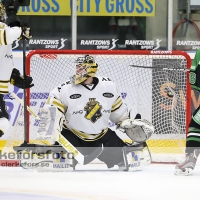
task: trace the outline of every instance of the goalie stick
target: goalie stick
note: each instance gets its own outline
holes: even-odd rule
[[[26,143],[28,140],[27,135],[25,134],[28,130],[27,114],[27,110],[26,101],[27,94],[26,89],[23,89],[23,95],[24,93],[23,97],[24,111],[24,142]],[[23,75],[25,78],[26,74],[26,41],[27,40],[23,39]],[[25,79],[24,80],[25,82]]]
[[[141,68],[154,69],[167,70],[171,71],[169,70],[175,71],[173,70],[177,71],[175,70],[180,71],[191,71],[189,69],[177,68],[172,68],[168,67],[170,68],[165,67],[161,67],[151,66],[141,66],[133,65],[129,65],[130,67]]]
[[[103,144],[98,147],[90,154],[86,156],[82,155],[78,150],[78,149],[71,144],[66,138],[61,135],[63,134],[59,134],[59,140],[57,141],[68,153],[72,153],[75,159],[81,164],[85,165],[91,162],[101,154],[103,150]],[[30,107],[26,106],[28,111],[35,117],[38,119],[40,119],[39,117]],[[12,93],[12,95],[18,102],[24,106],[24,104],[23,102],[16,94]],[[21,146],[16,146],[15,145],[14,150],[19,151],[24,150],[24,146],[20,147]],[[39,148],[41,147],[42,149],[42,146],[39,146],[40,145],[33,147],[28,147],[28,149],[33,150],[35,149],[33,148],[38,148],[38,151],[40,151]]]
[[[27,110],[37,119],[40,120],[39,116],[32,110],[27,106]],[[19,103],[23,105],[23,102],[15,93],[11,93],[12,97],[14,97]]]

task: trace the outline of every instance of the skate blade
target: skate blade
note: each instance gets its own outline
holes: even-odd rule
[[[187,176],[192,175],[192,171],[194,171],[190,168],[185,168],[183,172],[181,169],[175,169],[175,173],[174,174],[178,176]]]

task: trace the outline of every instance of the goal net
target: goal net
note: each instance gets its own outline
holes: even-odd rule
[[[190,118],[190,87],[188,81],[188,70],[191,64],[190,58],[185,52],[177,51],[114,51],[102,50],[98,51],[72,50],[37,50],[30,52],[27,56],[27,73],[33,77],[34,83],[34,87],[27,91],[28,97],[27,104],[37,113],[44,105],[51,90],[61,83],[69,80],[69,77],[74,75],[75,70],[75,66],[74,62],[77,57],[88,54],[94,56],[98,65],[98,76],[108,77],[117,84],[122,97],[131,111],[133,116],[140,113],[143,118],[152,122],[155,128],[155,132],[151,138],[147,142],[152,154],[153,161],[160,162],[177,162],[181,155],[184,156],[186,132]],[[24,109],[22,105],[17,119],[6,145],[6,147],[10,147],[21,144],[24,139]],[[29,126],[28,138],[30,142],[34,142],[36,135],[38,124],[38,120],[31,115],[28,116]],[[129,140],[124,133],[117,131],[117,134],[124,140]],[[115,126],[111,121],[108,125],[110,129],[115,129]]]

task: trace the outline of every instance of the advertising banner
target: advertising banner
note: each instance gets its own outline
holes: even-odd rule
[[[117,1],[109,0],[77,0],[77,15],[80,16],[155,16],[155,0],[115,0]],[[18,15],[27,15],[60,16],[70,16],[71,14],[72,0],[31,0],[30,6],[19,7]]]
[[[116,37],[111,37],[109,36],[104,39],[95,38],[93,39],[86,39],[78,38],[77,41],[77,49],[81,49],[98,50],[109,50],[120,49],[118,50],[125,49],[131,49],[152,50],[157,50],[162,48],[161,42],[163,41],[162,39],[146,40],[122,40]],[[45,49],[54,50],[58,50],[71,49],[71,38],[63,37],[57,38],[59,37],[53,37],[49,38],[34,38],[29,40],[28,43],[28,49],[30,50]],[[23,50],[23,44],[21,40],[17,40],[13,42],[12,46],[13,50]]]
[[[47,39],[43,38],[34,38],[29,40],[27,45],[29,50],[44,49],[54,50],[69,49],[71,48],[70,43],[67,38],[51,38]],[[13,42],[12,47],[13,50],[23,50],[23,41],[19,40],[17,40]]]

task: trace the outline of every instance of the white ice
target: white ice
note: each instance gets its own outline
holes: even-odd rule
[[[192,176],[174,176],[174,169],[175,165],[171,164],[151,164],[142,171],[132,172],[121,172],[117,171],[117,168],[111,169],[107,169],[105,165],[101,164],[89,164],[91,165],[84,166],[78,165],[75,172],[38,172],[31,170],[27,170],[20,168],[10,168],[0,167],[0,199],[3,200],[56,200],[130,200],[187,200],[200,199],[200,166],[196,166]]]

